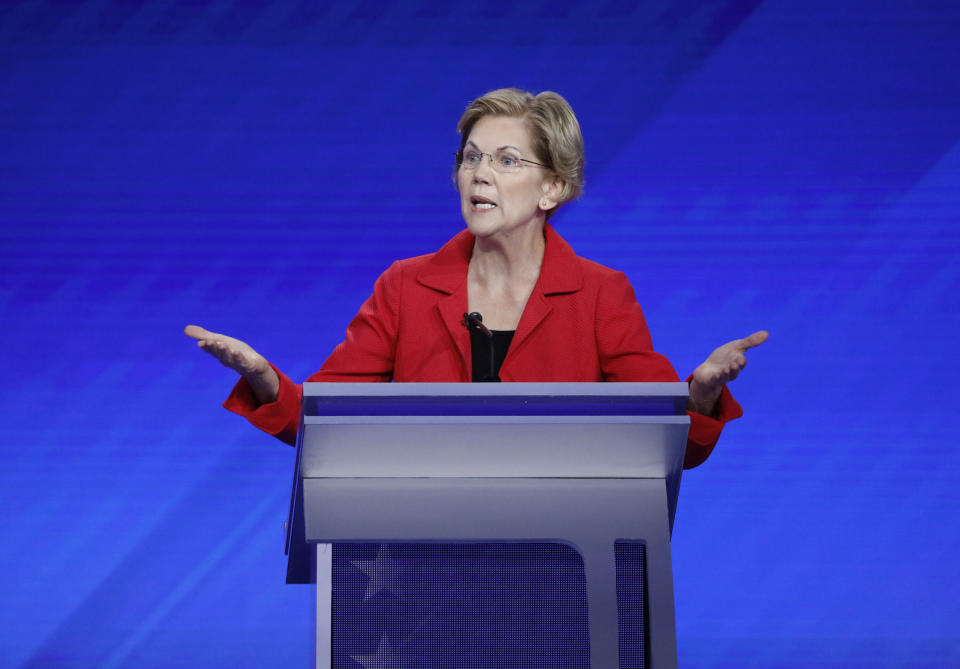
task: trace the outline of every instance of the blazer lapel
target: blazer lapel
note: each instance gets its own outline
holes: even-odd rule
[[[545,228],[545,251],[540,276],[526,304],[515,334],[512,340],[501,370],[506,367],[514,354],[535,331],[542,326],[553,308],[547,298],[552,295],[572,293],[582,289],[582,274],[578,258],[570,246],[554,230],[548,222]]]
[[[463,315],[467,308],[467,298],[466,281],[463,282],[462,288],[450,295],[442,297],[437,303],[436,308],[442,321],[448,332],[452,343],[460,358],[464,381],[470,381],[472,362],[470,358],[471,345],[469,332],[462,322],[464,320]]]
[[[459,355],[463,375],[462,380],[469,381],[471,368],[469,331],[462,325],[463,315],[468,306],[467,283],[467,270],[474,239],[468,231],[464,230],[442,247],[417,275],[418,282],[427,287],[445,294],[437,299],[436,310],[448,333],[451,343]]]
[[[516,331],[511,341],[503,366],[506,366],[515,351],[520,349],[524,342],[543,322],[552,310],[551,306],[545,298],[541,289],[541,282],[539,279],[526,304]]]

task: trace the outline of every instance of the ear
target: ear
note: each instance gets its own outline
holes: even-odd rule
[[[542,195],[539,202],[539,208],[548,211],[554,208],[561,203],[561,197],[564,189],[565,183],[559,176],[553,176],[544,180],[541,185]]]

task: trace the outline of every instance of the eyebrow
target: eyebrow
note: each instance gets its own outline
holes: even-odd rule
[[[520,153],[524,152],[518,148],[512,145],[504,145],[497,148],[496,151],[501,151],[505,149],[512,149]],[[468,140],[465,146],[467,145],[471,145],[475,148],[479,149],[478,145],[475,144],[472,140]]]

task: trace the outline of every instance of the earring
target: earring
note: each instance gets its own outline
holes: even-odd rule
[[[549,202],[544,199],[541,199],[540,203],[540,208],[544,210],[548,210],[550,208],[549,206]]]

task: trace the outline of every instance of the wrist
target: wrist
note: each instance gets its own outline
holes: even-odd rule
[[[707,416],[713,416],[723,389],[723,385],[712,387],[703,385],[693,380],[689,383],[689,392],[687,409],[692,412]]]
[[[259,369],[244,376],[250,386],[253,393],[260,404],[268,404],[276,401],[279,394],[279,377],[272,367],[266,364],[264,369]]]

